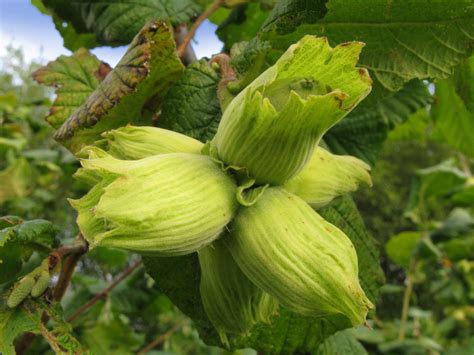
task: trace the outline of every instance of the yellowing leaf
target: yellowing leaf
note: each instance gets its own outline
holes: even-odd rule
[[[165,22],[151,22],[144,27],[133,40],[124,56],[117,65],[107,76],[87,99],[83,105],[79,107],[59,129],[56,133],[55,138],[75,153],[85,146],[100,138],[100,134],[110,129],[119,127],[131,122],[140,123],[148,122],[170,87],[178,78],[183,70],[183,66],[175,52],[175,44],[171,30]]]
[[[56,87],[56,98],[46,119],[54,128],[58,128],[70,117],[73,112],[85,102],[88,97],[97,87],[111,68],[99,60],[87,50],[82,48],[73,53],[71,56],[61,56],[33,73],[33,78],[38,82],[45,85]]]

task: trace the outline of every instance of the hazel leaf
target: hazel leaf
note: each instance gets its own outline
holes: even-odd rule
[[[61,56],[33,73],[33,78],[38,82],[45,85],[56,87],[56,98],[46,119],[54,128],[58,128],[70,117],[73,112],[85,102],[88,97],[98,86],[111,69],[107,64],[99,60],[87,50],[83,48],[73,53],[71,56]]]
[[[55,138],[75,153],[85,146],[100,138],[100,134],[113,128],[119,127],[131,122],[140,123],[148,123],[163,99],[171,85],[178,79],[184,67],[175,52],[175,44],[171,28],[164,22],[154,21],[144,26],[134,39],[123,57],[116,66],[107,76],[87,99],[56,132]]]

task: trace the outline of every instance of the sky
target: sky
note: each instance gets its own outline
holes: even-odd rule
[[[42,14],[31,4],[30,0],[0,0],[0,57],[6,53],[5,47],[12,44],[15,48],[22,47],[27,62],[35,59],[41,59],[43,63],[50,61],[62,54],[68,55],[72,52],[63,47],[63,42],[61,37],[55,28],[52,20],[49,16]],[[220,52],[222,45],[215,34],[216,26],[207,21],[201,25],[196,34],[193,46],[198,57],[209,57],[213,54]],[[126,50],[126,46],[113,48],[105,47],[99,47],[91,50],[97,57],[113,66],[118,62]]]

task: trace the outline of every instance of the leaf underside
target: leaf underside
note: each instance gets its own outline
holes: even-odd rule
[[[73,51],[81,45],[91,48],[101,45],[115,46],[128,44],[146,23],[152,20],[162,20],[176,25],[189,22],[201,12],[201,7],[193,0],[141,0],[127,1],[103,0],[99,1],[91,0],[77,0],[72,2],[67,0],[41,0],[48,11],[52,16],[57,27],[63,36],[65,46]]]

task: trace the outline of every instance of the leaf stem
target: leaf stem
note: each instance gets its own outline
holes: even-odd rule
[[[121,274],[107,287],[97,294],[87,302],[77,309],[72,315],[68,317],[67,322],[71,322],[77,319],[79,316],[90,308],[101,299],[105,296],[129,275],[142,264],[141,259],[130,266]]]
[[[237,80],[236,74],[230,63],[230,57],[225,53],[221,53],[216,55],[210,60],[210,64],[215,63],[219,64],[220,75],[221,73],[221,79],[219,80],[217,92],[218,98],[223,112],[233,98],[234,96],[228,91],[227,86],[230,82]]]
[[[136,354],[138,355],[143,355],[150,351],[167,340],[169,338],[178,330],[182,327],[184,322],[180,322],[176,324],[165,333],[161,335],[144,347]]]
[[[410,260],[410,264],[406,279],[406,287],[404,293],[402,310],[400,324],[398,340],[404,340],[406,333],[406,328],[411,297],[413,290],[413,282],[412,277],[415,270],[416,264],[416,260],[417,259],[413,258]]]
[[[214,0],[209,6],[196,20],[191,27],[189,31],[184,38],[182,42],[177,49],[177,54],[180,58],[184,55],[185,51],[191,40],[194,36],[197,30],[204,20],[205,20],[210,16],[224,4],[224,0]]]
[[[180,25],[174,28],[174,36],[176,43],[176,44],[179,48],[180,45],[186,37],[188,33],[188,29],[186,25]],[[181,57],[180,57],[183,64],[186,66],[196,61],[197,59],[196,55],[192,47],[188,45],[184,51]]]

